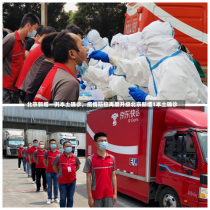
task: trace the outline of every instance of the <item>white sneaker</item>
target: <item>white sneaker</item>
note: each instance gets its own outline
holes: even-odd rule
[[[56,203],[59,203],[59,199],[57,197],[55,200]]]
[[[26,173],[24,170],[24,175]]]
[[[32,184],[35,184],[35,181],[32,181]]]
[[[17,169],[20,170],[20,168]]]
[[[50,204],[51,203],[51,199],[48,199],[47,202],[47,204]]]

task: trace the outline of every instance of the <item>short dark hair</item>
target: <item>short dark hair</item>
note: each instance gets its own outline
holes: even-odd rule
[[[84,33],[81,28],[80,29],[77,25],[73,24],[71,24],[66,27],[66,28],[68,31],[77,35],[78,34],[82,35],[80,36],[83,37],[84,35]]]
[[[37,22],[38,26],[40,24],[40,20],[39,19],[36,15],[31,13],[28,13],[24,15],[21,22],[20,27],[21,28],[22,28],[28,23],[32,24],[30,25],[32,26],[36,24]]]
[[[45,34],[49,34],[53,32],[57,32],[56,31],[53,27],[49,26],[45,26],[45,28],[44,26],[40,34],[40,36],[41,36]]]
[[[75,51],[79,52],[79,50],[77,46],[76,42],[71,36],[69,33],[71,33],[67,30],[63,30],[57,35],[53,41],[52,48],[52,52],[54,59],[55,62],[64,63],[66,63],[68,60],[68,54],[69,50],[77,50]]]
[[[56,141],[55,139],[50,139],[49,142],[49,144],[53,141],[57,142]]]
[[[24,144],[24,147],[28,146]]]
[[[36,31],[37,31],[37,33],[36,36],[37,34],[40,35],[44,27],[43,25],[42,25],[38,27]]]
[[[41,141],[38,143],[43,142],[43,143],[45,142]]]
[[[36,139],[34,139],[33,142],[37,141],[38,143],[38,140]]]
[[[51,48],[52,43],[55,38],[59,33],[60,32],[53,32],[49,34],[43,39],[43,40],[41,44],[41,49],[44,54],[46,58],[51,58],[53,57],[52,53]]]
[[[94,141],[97,142],[97,139],[102,136],[104,137],[108,137],[107,136],[106,134],[102,132],[99,132],[95,134],[94,137]]]
[[[70,141],[66,141],[63,143],[63,147],[64,147],[66,143],[70,143],[72,145]]]

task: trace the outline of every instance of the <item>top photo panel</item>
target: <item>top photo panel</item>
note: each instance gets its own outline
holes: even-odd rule
[[[125,103],[134,106],[152,106],[156,104],[165,105],[172,105],[207,104],[208,88],[207,80],[208,76],[207,65],[207,16],[207,3],[163,3],[127,3],[123,2],[115,3],[12,3],[5,2],[3,6],[3,91],[3,104],[25,104],[29,106],[36,104],[47,104],[64,103],[69,104],[74,103],[86,106],[91,103],[110,104]]]

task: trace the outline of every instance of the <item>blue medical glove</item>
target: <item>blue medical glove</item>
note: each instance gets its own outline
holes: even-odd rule
[[[129,88],[129,93],[133,98],[136,102],[145,102],[145,99],[148,94],[147,94],[143,91],[142,90],[137,88],[129,87],[128,90]]]
[[[86,87],[86,85],[82,84],[81,83],[81,88],[84,90]]]
[[[115,72],[113,71],[117,68],[114,67],[110,67],[109,70],[109,76],[110,76]]]
[[[78,78],[82,77],[82,75],[78,74],[75,76]]]
[[[79,84],[83,84],[84,82],[82,79]]]
[[[101,60],[102,62],[109,63],[109,58],[108,54],[103,52],[99,50],[94,50],[96,51],[91,52],[89,56],[89,59],[92,58],[96,60]]]

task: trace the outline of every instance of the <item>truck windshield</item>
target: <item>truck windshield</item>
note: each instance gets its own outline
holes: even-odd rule
[[[77,143],[75,139],[63,139],[63,143],[67,141],[69,141],[72,145],[76,145],[76,143]]]
[[[12,145],[19,146],[21,144],[25,145],[24,144],[24,140],[8,140],[8,145]]]
[[[204,159],[206,163],[208,162],[207,147],[208,149],[207,140],[208,135],[207,131],[205,131],[199,132],[198,130],[197,134],[201,147],[202,152],[203,156]]]

